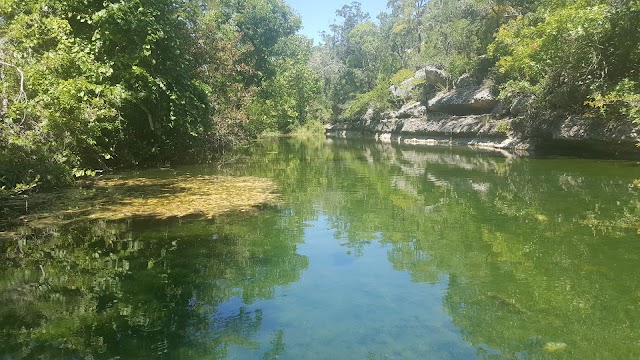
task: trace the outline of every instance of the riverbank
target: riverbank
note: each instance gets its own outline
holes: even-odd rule
[[[386,143],[428,145],[468,146],[506,151],[519,155],[565,155],[581,157],[619,159],[640,159],[640,152],[637,145],[640,141],[640,126],[629,121],[609,121],[596,117],[555,115],[546,121],[537,121],[530,117],[499,117],[495,113],[464,115],[455,115],[438,112],[428,112],[424,106],[414,103],[395,112],[387,112],[379,114],[369,114],[358,121],[353,122],[333,124],[325,126],[325,136],[332,138],[367,138]]]
[[[432,66],[427,66],[415,72],[413,76],[389,88],[390,103],[388,111],[377,111],[375,103],[370,103],[369,108],[363,115],[345,119],[342,123],[332,124],[325,128],[326,136],[347,138],[358,137],[370,138],[383,142],[411,144],[469,146],[509,151],[524,155],[534,153],[599,158],[624,159],[640,159],[640,153],[637,146],[640,142],[640,125],[629,118],[618,118],[595,111],[591,111],[581,115],[547,109],[535,111],[531,103],[535,102],[533,97],[521,95],[512,99],[498,98],[498,90],[492,78],[476,79],[465,75],[451,84],[450,75]]]

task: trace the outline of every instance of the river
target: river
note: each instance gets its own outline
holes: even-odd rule
[[[19,240],[1,242],[0,289],[0,359],[433,359],[640,359],[640,166],[634,162],[556,158],[522,158],[464,148],[399,146],[368,142],[317,139],[266,140],[233,154],[224,166],[213,165],[173,169],[176,173],[209,176],[248,176],[275,181],[279,196],[255,211],[238,211],[206,219],[191,216],[163,218],[127,217],[117,220],[88,220],[36,230],[23,229]]]

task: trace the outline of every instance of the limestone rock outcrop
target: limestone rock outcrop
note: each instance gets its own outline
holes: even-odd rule
[[[427,66],[417,71],[415,77],[424,78],[426,83],[429,84],[438,85],[443,87],[447,87],[450,81],[450,77],[447,72],[436,68],[432,66]]]
[[[391,86],[389,90],[395,98],[403,99],[407,99],[421,87],[425,86],[425,84],[431,84],[440,87],[447,87],[450,82],[450,76],[444,71],[431,66],[427,66],[415,72],[414,76],[401,82],[400,84]]]
[[[426,106],[425,106],[418,102],[413,102],[405,105],[399,110],[395,112],[394,117],[401,119],[410,118],[420,118],[425,116],[427,112]]]
[[[498,103],[492,92],[492,88],[493,84],[489,81],[485,81],[481,85],[469,86],[458,88],[448,91],[444,91],[439,93],[434,97],[428,101],[427,109],[430,111],[439,112],[455,115],[489,114]]]

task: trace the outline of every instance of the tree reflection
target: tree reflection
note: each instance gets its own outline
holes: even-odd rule
[[[295,157],[286,149],[291,143],[270,143],[271,163],[251,163],[257,175],[290,166],[281,177],[288,196],[312,199],[328,217],[336,236],[350,253],[361,254],[366,244],[376,238],[392,247],[387,257],[396,270],[408,271],[414,281],[433,283],[446,281],[448,288],[443,305],[468,342],[476,346],[480,357],[525,358],[545,358],[554,354],[576,358],[628,358],[640,356],[640,311],[640,285],[636,280],[640,262],[640,245],[635,234],[638,229],[638,170],[621,163],[591,162],[584,160],[551,159],[535,160],[510,158],[456,149],[425,149],[356,142],[348,145],[313,145],[312,149],[296,143],[297,151],[306,156]],[[302,204],[293,203],[293,212],[311,211]]]
[[[249,311],[244,306],[256,300],[273,297],[274,288],[296,281],[308,264],[307,258],[296,254],[296,246],[301,240],[300,228],[286,226],[286,215],[276,210],[266,210],[259,216],[234,216],[218,219],[215,223],[199,221],[164,221],[92,222],[40,233],[26,234],[15,244],[4,243],[2,269],[0,280],[0,355],[15,358],[113,358],[132,359],[155,358],[224,358],[230,345],[256,346],[251,338],[261,326],[261,310]],[[217,306],[234,297],[243,299],[237,312],[231,314],[219,313]]]
[[[478,357],[527,358],[567,357],[572,358],[640,358],[640,283],[636,282],[640,261],[638,188],[633,180],[640,177],[638,169],[617,163],[509,158],[457,149],[398,147],[371,143],[331,144],[296,140],[267,142],[248,150],[248,155],[222,171],[228,173],[274,178],[287,202],[253,216],[242,215],[218,218],[215,222],[182,220],[162,221],[96,222],[24,235],[18,243],[4,243],[0,282],[0,357],[6,354],[14,358],[224,358],[235,347],[250,349],[267,360],[286,354],[287,329],[269,328],[258,300],[274,298],[277,288],[297,281],[310,262],[296,248],[303,238],[305,223],[325,213],[333,234],[347,253],[365,257],[369,242],[378,241],[390,247],[386,257],[396,270],[407,272],[413,281],[440,285],[445,290],[441,305],[466,341],[476,347]]]

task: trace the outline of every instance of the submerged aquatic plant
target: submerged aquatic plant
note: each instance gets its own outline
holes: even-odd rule
[[[118,200],[110,204],[106,204],[90,214],[90,218],[120,219],[133,216],[148,216],[160,218],[180,217],[194,215],[210,218],[225,212],[235,210],[247,210],[262,204],[272,202],[277,196],[274,192],[275,187],[271,180],[254,177],[203,176],[181,176],[165,180],[147,179],[143,178],[122,180],[123,179],[105,180],[97,183],[97,186],[115,190]]]
[[[169,178],[145,177],[129,177],[115,176],[100,178],[88,183],[81,187],[58,193],[44,194],[35,194],[29,201],[35,205],[19,217],[19,222],[34,227],[42,227],[92,219],[115,220],[136,217],[145,217],[163,219],[175,217],[195,216],[205,218],[212,218],[228,211],[246,211],[274,201],[277,197],[275,184],[270,180],[256,177],[204,176],[179,175]]]

